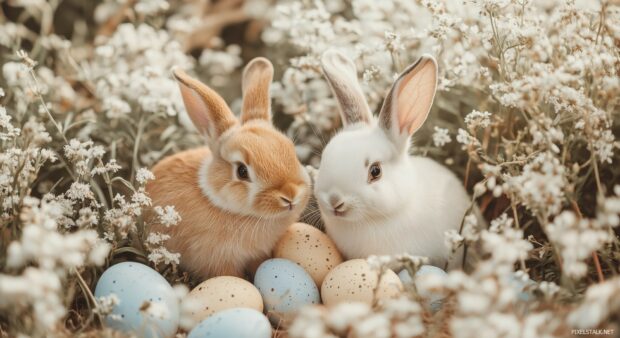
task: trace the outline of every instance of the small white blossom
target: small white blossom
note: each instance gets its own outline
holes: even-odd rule
[[[435,132],[434,133],[432,137],[433,137],[433,142],[436,147],[440,147],[440,148],[449,143],[452,141],[451,137],[450,137],[448,129],[436,127],[434,127]]]

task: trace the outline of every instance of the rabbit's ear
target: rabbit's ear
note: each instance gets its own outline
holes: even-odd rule
[[[410,136],[418,130],[424,123],[430,111],[433,101],[437,85],[437,63],[433,57],[425,54],[416,62],[406,68],[395,81],[387,96],[384,101],[379,118],[379,124],[386,131],[388,135],[399,148],[407,148]]]
[[[274,70],[270,61],[262,57],[257,57],[252,60],[245,68],[243,73],[242,80],[243,104],[241,118],[242,123],[246,122],[253,119],[271,120],[270,107],[271,99],[269,93],[269,89],[273,78]]]
[[[350,59],[341,53],[334,50],[328,50],[322,56],[321,60],[323,72],[339,104],[343,123],[345,126],[359,122],[370,123],[372,117],[371,112],[358,81],[356,67]]]
[[[205,133],[210,140],[215,140],[226,131],[239,122],[237,120],[223,98],[206,85],[191,77],[182,70],[176,68],[173,72],[174,76],[178,82],[184,103],[189,116],[195,126],[201,133]]]

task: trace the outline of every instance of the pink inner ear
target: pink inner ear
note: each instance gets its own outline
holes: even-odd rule
[[[437,82],[435,69],[432,61],[426,60],[424,64],[413,70],[402,79],[397,92],[397,103],[393,109],[397,109],[399,128],[399,133],[406,129],[409,136],[420,128],[426,119],[430,110],[433,100]]]
[[[199,131],[208,133],[209,124],[207,116],[208,116],[207,108],[205,104],[198,94],[193,90],[182,83],[179,83],[182,97],[188,114],[193,123]]]

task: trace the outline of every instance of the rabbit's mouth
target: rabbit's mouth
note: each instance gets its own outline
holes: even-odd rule
[[[343,211],[333,210],[333,214],[337,217],[344,217],[346,213],[346,211]]]

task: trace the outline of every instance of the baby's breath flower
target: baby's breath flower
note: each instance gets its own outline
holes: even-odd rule
[[[579,219],[572,211],[565,211],[554,218],[553,222],[546,226],[545,230],[550,239],[559,250],[563,263],[563,272],[572,277],[583,277],[587,271],[587,265],[585,260],[591,257],[591,253],[596,251],[601,248],[604,244],[612,241],[613,239],[606,230],[597,228],[590,219]]]
[[[149,170],[146,168],[139,168],[136,173],[136,180],[142,185],[146,184],[149,180],[154,180],[155,178],[154,174]]]
[[[444,232],[444,237],[445,235],[444,242],[445,246],[451,250],[452,252],[456,252],[463,244],[464,238],[455,230],[449,230]]]
[[[546,152],[537,156],[529,163],[524,166],[521,175],[510,177],[507,181],[510,190],[515,192],[525,206],[535,212],[542,212],[553,215],[559,212],[564,202],[565,192],[568,184],[565,174],[566,169],[552,153]]]
[[[476,110],[474,110],[466,116],[464,121],[470,130],[474,130],[479,127],[483,128],[487,128],[491,124],[490,118],[491,114],[488,112],[483,112]]]
[[[586,292],[584,302],[568,315],[568,322],[574,327],[584,329],[599,327],[600,324],[611,315],[620,309],[620,278],[616,277],[602,283],[591,286]]]
[[[444,128],[442,128],[435,126],[434,128],[435,132],[433,134],[433,142],[435,146],[440,148],[447,144],[451,142],[452,140],[449,134],[449,130]]]
[[[104,316],[110,314],[114,309],[116,305],[120,304],[120,300],[116,294],[113,293],[108,296],[104,296],[97,298],[97,305],[94,312]]]
[[[169,205],[164,207],[156,206],[152,209],[157,213],[160,224],[165,225],[163,226],[169,227],[177,224],[181,221],[181,217],[179,213],[175,210],[174,206]]]

